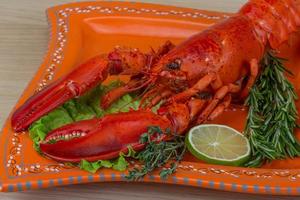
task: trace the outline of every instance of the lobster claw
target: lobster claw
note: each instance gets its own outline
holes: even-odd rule
[[[61,105],[68,100],[81,95],[88,90],[105,80],[109,74],[112,75],[123,74],[130,75],[139,74],[146,63],[147,56],[137,50],[118,48],[108,54],[99,55],[78,66],[72,71],[70,73],[54,82],[30,98],[19,108],[14,113],[11,120],[12,128],[17,132],[27,129],[31,123],[35,121],[55,108]]]
[[[143,148],[143,144],[139,143],[140,137],[143,133],[147,132],[147,128],[150,126],[159,126],[163,130],[171,126],[171,122],[163,116],[157,115],[149,111],[144,111],[141,110],[137,111],[131,111],[127,113],[121,113],[104,116],[102,119],[95,119],[82,121],[56,129],[49,133],[44,142],[40,144],[41,151],[47,156],[55,160],[65,162],[79,162],[83,159],[91,161],[111,159],[117,157],[121,151],[122,152],[127,153],[129,144],[134,150],[139,150]],[[50,141],[57,141],[54,143]]]
[[[105,79],[108,73],[107,67],[108,61],[104,56],[97,56],[80,65],[67,75],[59,79],[48,86],[41,91],[37,93],[30,98],[20,107],[16,110],[12,117],[11,121],[13,129],[17,132],[27,129],[31,123],[35,121],[55,108],[61,105],[68,100],[74,97],[82,95],[86,91]]]

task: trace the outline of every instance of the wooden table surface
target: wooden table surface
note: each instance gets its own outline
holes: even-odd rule
[[[0,3],[0,127],[4,121],[27,84],[39,66],[47,47],[48,39],[48,26],[46,21],[45,10],[47,7],[73,1],[71,0],[1,0]],[[225,192],[191,187],[155,184],[127,183],[97,183],[90,184],[60,187],[31,191],[12,193],[0,193],[0,200],[9,200],[20,199],[24,200],[41,199],[59,199],[63,198],[82,199],[114,199],[118,200],[127,199],[160,199],[165,200],[170,199],[174,200],[189,199],[196,199],[200,200],[209,199],[239,199],[243,200],[258,199],[280,199],[284,200],[291,199],[299,199],[295,197],[281,197],[263,196]],[[145,0],[142,2],[149,2],[167,4],[188,7],[214,10],[235,12],[246,0]]]

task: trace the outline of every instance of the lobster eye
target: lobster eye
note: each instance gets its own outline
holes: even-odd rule
[[[181,60],[180,59],[176,59],[166,65],[166,67],[172,70],[179,70],[181,66]]]

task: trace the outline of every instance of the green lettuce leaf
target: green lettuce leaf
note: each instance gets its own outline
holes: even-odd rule
[[[42,117],[38,120],[33,123],[29,128],[29,135],[31,139],[32,139],[34,143],[33,145],[35,150],[39,152],[40,154],[39,142],[44,140],[48,132],[52,130],[62,126],[73,122],[72,118],[70,117],[68,113],[64,108],[60,107],[46,115]]]
[[[119,156],[113,163],[112,169],[113,167],[113,169],[118,171],[122,171],[126,170],[129,164],[128,163],[124,157],[125,156]]]
[[[128,152],[129,153],[125,154],[121,152],[118,158],[114,160],[100,160],[95,162],[91,162],[84,160],[81,161],[79,165],[80,169],[87,171],[91,173],[94,173],[99,169],[103,167],[106,168],[113,168],[113,169],[118,171],[122,171],[126,170],[129,164],[126,160],[126,156],[128,159],[129,157],[132,158],[138,159],[138,155],[136,151],[135,152],[131,146],[128,146]]]
[[[112,166],[112,162],[108,161],[101,161],[89,162],[85,160],[81,160],[80,164],[79,165],[80,169],[87,171],[91,173],[95,173],[98,170],[103,167],[107,168],[111,168]]]
[[[137,110],[139,106],[140,102],[140,100],[134,100],[132,96],[129,94],[125,94],[125,95],[121,97],[118,101],[114,102],[108,109],[106,109],[104,114],[109,114],[121,112],[128,112],[130,109]]]
[[[118,171],[122,171],[126,170],[129,164],[128,163],[124,157],[125,156],[119,156],[117,159],[113,160],[101,160],[93,162],[90,162],[85,160],[81,160],[81,161],[79,164],[80,169],[87,171],[91,173],[95,173],[101,168],[113,168],[113,169]]]
[[[96,113],[94,112],[92,108],[79,99],[73,99],[69,101],[65,103],[64,103],[63,107],[67,110],[70,116],[72,117],[73,121],[79,121],[89,119],[96,117]]]
[[[58,108],[51,112],[47,115],[41,118],[41,123],[43,123],[47,128],[50,131],[65,125],[73,122],[73,121],[68,112],[62,107],[58,107]]]
[[[107,160],[102,160],[100,161],[102,166],[106,168],[110,168],[114,165],[113,164],[111,161]],[[99,162],[99,161],[98,160],[98,162]]]
[[[133,149],[131,145],[130,145],[126,148],[128,148],[128,152],[129,153],[125,154],[122,152],[121,151],[120,156],[133,158],[138,159],[137,152]]]

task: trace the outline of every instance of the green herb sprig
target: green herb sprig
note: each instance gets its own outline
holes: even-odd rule
[[[283,159],[289,157],[293,158],[300,155],[300,147],[299,143],[293,134],[298,114],[295,105],[296,96],[293,85],[288,80],[285,76],[285,73],[292,75],[292,73],[286,69],[283,63],[285,60],[276,56],[268,52],[262,61],[262,72],[255,84],[252,88],[246,102],[249,108],[245,132],[249,139],[252,155],[252,159],[245,166],[258,167],[267,162],[276,159]]]
[[[145,149],[139,153],[138,152],[137,158],[143,163],[142,167],[129,170],[129,174],[125,177],[129,180],[137,180],[143,177],[158,168],[164,167],[168,162],[170,166],[169,168],[163,168],[160,172],[160,177],[165,178],[169,175],[175,172],[178,164],[182,159],[186,150],[186,148],[184,140],[184,136],[176,135],[172,135],[172,140],[166,141],[161,141],[162,134],[170,135],[170,130],[163,132],[160,127],[154,126],[149,127],[147,132],[141,135],[140,142],[146,144]],[[174,162],[169,163],[172,159]]]

